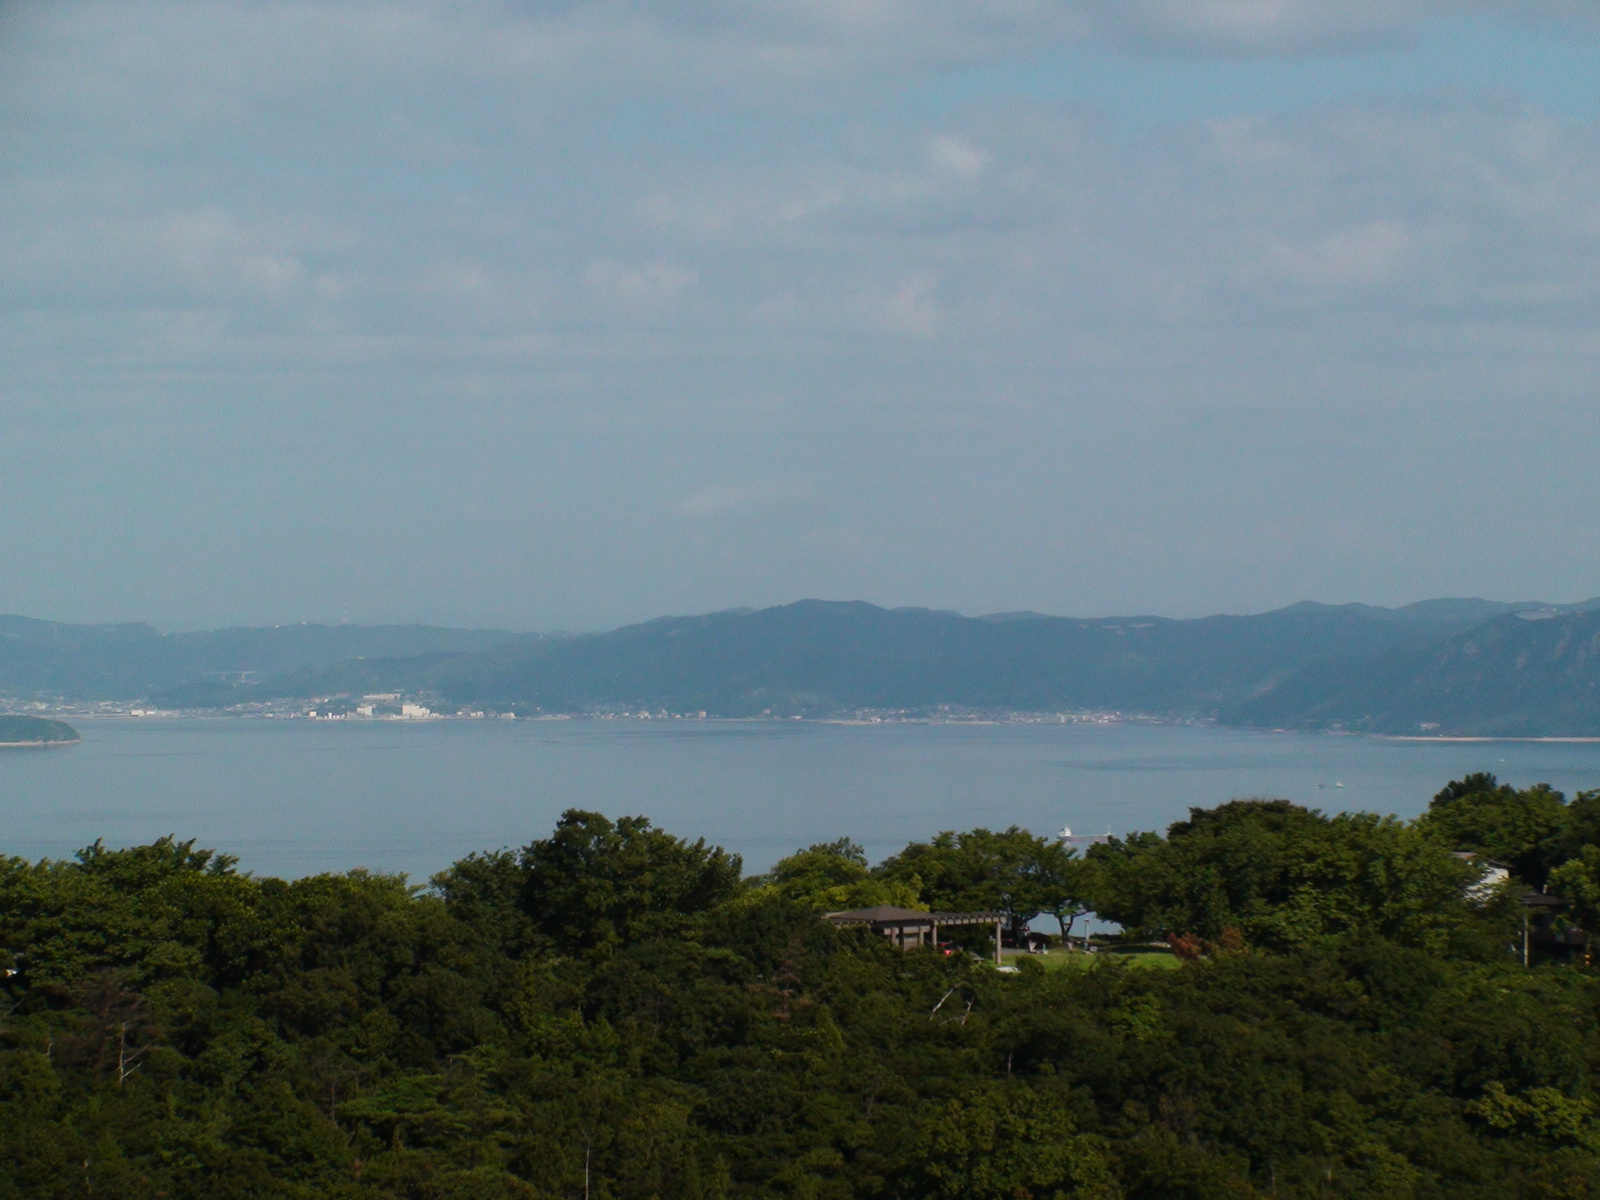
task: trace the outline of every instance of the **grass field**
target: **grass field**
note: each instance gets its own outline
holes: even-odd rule
[[[1034,961],[1047,970],[1084,970],[1103,962],[1117,961],[1133,967],[1156,969],[1173,969],[1180,965],[1180,960],[1168,950],[1145,947],[1106,948],[1092,954],[1055,949],[1043,954],[1029,954],[1013,951],[1004,952],[1003,961],[1009,965],[1023,959]]]

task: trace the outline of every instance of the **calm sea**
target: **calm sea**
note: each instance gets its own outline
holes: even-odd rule
[[[1600,786],[1600,744],[1432,743],[1143,725],[836,725],[806,722],[480,721],[333,723],[261,720],[79,721],[83,744],[63,749],[0,752],[0,853],[32,858],[64,855],[99,838],[123,846],[171,833],[238,855],[248,870],[289,876],[361,866],[425,877],[472,850],[519,845],[546,834],[569,806],[645,816],[675,833],[712,840],[742,854],[752,871],[799,847],[848,834],[879,858],[942,829],[1016,824],[1045,834],[1069,825],[1079,835],[1162,828],[1187,810],[1242,796],[1281,796],[1328,810],[1351,808],[1414,816],[1447,779],[1484,769],[1520,785],[1544,781],[1568,792]]]

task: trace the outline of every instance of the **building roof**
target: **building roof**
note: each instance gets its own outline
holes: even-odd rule
[[[848,923],[897,920],[903,919],[926,920],[932,915],[925,911],[916,911],[889,905],[878,905],[859,909],[828,913],[825,918],[841,923]]]
[[[1006,918],[1001,912],[921,912],[889,905],[878,905],[860,909],[827,913],[825,919],[838,925],[872,925],[876,927],[914,927],[940,925],[986,924]]]

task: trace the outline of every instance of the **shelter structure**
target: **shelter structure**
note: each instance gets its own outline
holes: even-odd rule
[[[1537,947],[1545,953],[1569,957],[1588,944],[1588,934],[1584,930],[1561,918],[1565,909],[1571,908],[1571,902],[1560,896],[1540,891],[1528,891],[1521,898],[1523,921],[1521,956],[1524,967],[1529,965],[1531,948]]]
[[[945,927],[982,925],[992,925],[994,930],[994,960],[997,966],[1001,961],[1001,935],[1005,914],[993,911],[975,912],[920,912],[888,905],[879,905],[855,910],[826,913],[824,919],[837,926],[866,926],[892,941],[902,949],[918,946],[937,945],[939,929]]]

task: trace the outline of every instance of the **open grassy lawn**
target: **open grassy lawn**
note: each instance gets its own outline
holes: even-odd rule
[[[1102,962],[1117,961],[1130,966],[1157,969],[1173,969],[1180,965],[1180,960],[1168,950],[1143,947],[1101,949],[1093,954],[1055,949],[1043,954],[1033,955],[1007,951],[1003,960],[1009,964],[1022,959],[1032,960],[1048,970],[1083,970]]]

